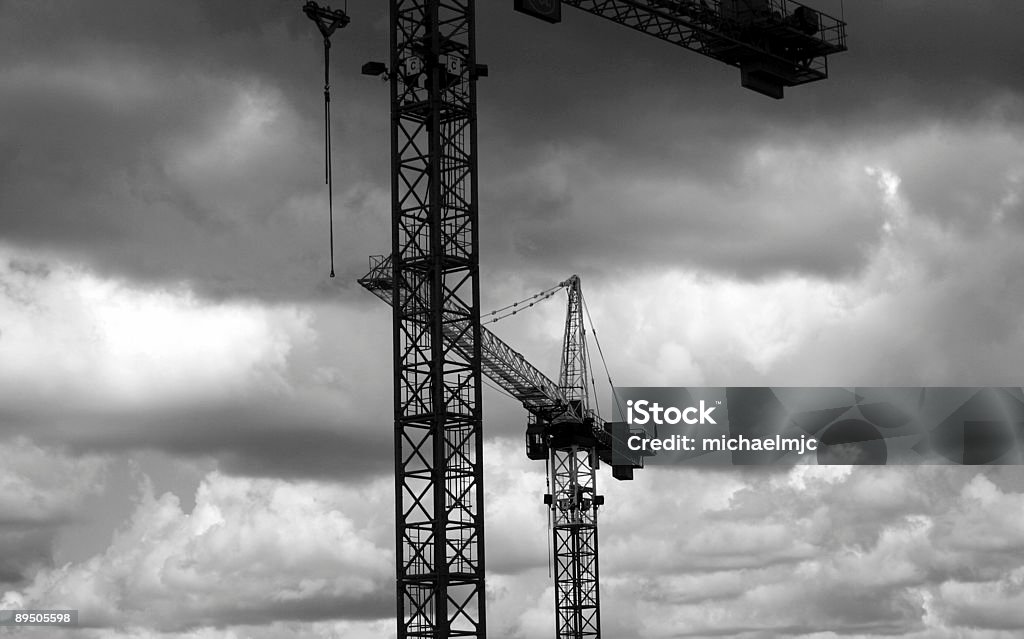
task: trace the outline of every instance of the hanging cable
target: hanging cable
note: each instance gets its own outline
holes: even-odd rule
[[[349,24],[350,20],[345,10],[332,10],[328,7],[321,7],[311,0],[308,0],[303,7],[304,12],[317,26],[323,38],[324,50],[324,119],[325,141],[325,180],[328,190],[330,259],[331,263],[330,277],[335,278],[334,255],[333,208],[333,185],[330,98],[330,37],[336,29],[345,27]]]
[[[330,88],[329,63],[330,41],[329,37],[324,37],[324,67],[325,71],[324,86],[325,147],[326,181],[328,189],[329,225],[330,258],[331,266],[330,277],[335,278],[334,255],[333,210],[333,187],[331,131],[330,120]]]

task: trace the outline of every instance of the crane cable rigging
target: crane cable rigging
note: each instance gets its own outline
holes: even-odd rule
[[[620,403],[619,398],[614,389],[614,384],[599,340],[594,325],[586,300],[581,291],[581,301],[590,327],[590,331],[592,335],[599,354],[609,387],[611,391],[613,400],[618,408],[621,414],[625,414]],[[597,405],[597,390],[596,383],[592,374],[591,381],[595,394],[595,410],[600,414],[599,408]]]
[[[486,325],[495,323],[501,320],[514,315],[521,311],[531,307],[540,302],[551,297],[558,291],[564,287],[565,281],[557,285],[528,297],[492,311],[484,315],[487,319],[482,323]]]
[[[344,10],[332,10],[328,7],[321,7],[311,0],[303,6],[304,13],[315,22],[323,37],[324,51],[324,87],[323,91],[324,101],[325,155],[325,182],[328,188],[329,234],[330,242],[330,258],[331,264],[330,277],[335,278],[334,258],[333,207],[333,184],[331,131],[330,120],[330,37],[336,29],[349,25],[350,19]]]
[[[555,295],[559,290],[568,286],[571,278],[556,285],[515,302],[482,315],[487,318],[482,324],[492,324],[509,317],[534,306],[538,303]],[[619,400],[614,391],[614,385],[585,297],[580,290],[580,298],[590,330],[591,335],[597,348],[613,400],[620,410],[622,409]],[[584,356],[587,362],[587,368],[590,373],[590,384],[594,392],[595,412],[600,415],[596,380],[593,375],[593,367],[589,365],[590,357],[586,339],[584,339]],[[587,332],[585,327],[583,327],[584,336]]]
[[[594,412],[597,416],[601,416],[596,380],[586,337],[587,327],[597,349],[608,385],[614,407],[618,409],[618,414],[624,416],[625,411],[619,396],[615,391],[615,386],[584,294],[580,289],[579,294],[587,325],[582,327],[584,336],[584,356],[587,370],[590,375],[589,384],[593,390]],[[516,314],[554,296],[559,290],[568,286],[572,277],[554,286],[480,316],[490,318],[481,324],[491,324]],[[625,448],[626,442],[609,432],[610,439]],[[485,384],[514,399],[513,395],[484,381]],[[549,562],[549,578],[551,569]]]

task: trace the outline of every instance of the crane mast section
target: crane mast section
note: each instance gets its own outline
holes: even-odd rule
[[[600,625],[598,557],[598,531],[597,510],[603,499],[597,496],[594,447],[570,446],[562,449],[552,448],[550,461],[552,493],[551,499],[553,552],[555,568],[556,639],[598,639],[601,633]]]
[[[485,610],[480,333],[477,228],[476,92],[473,0],[390,0],[391,61],[392,251],[390,296],[393,310],[397,639],[451,637],[486,638]]]

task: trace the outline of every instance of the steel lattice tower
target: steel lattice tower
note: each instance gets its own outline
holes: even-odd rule
[[[597,510],[594,497],[596,492],[595,451],[593,447],[571,446],[561,449],[552,448],[553,508],[554,512],[553,531],[555,566],[555,591],[556,639],[580,639],[600,637]]]
[[[477,241],[476,74],[473,0],[390,0],[392,167],[392,283],[395,395],[396,535],[398,638],[486,637],[485,612],[479,287]],[[471,343],[468,355],[455,349],[446,335]]]
[[[567,400],[566,410],[551,422],[550,464],[552,484],[551,506],[555,567],[555,595],[556,635],[558,639],[600,638],[597,518],[597,509],[602,501],[596,491],[597,442],[595,438],[588,398],[588,358],[583,319],[582,297],[579,277],[574,276],[567,281],[568,303],[559,380],[559,389]]]

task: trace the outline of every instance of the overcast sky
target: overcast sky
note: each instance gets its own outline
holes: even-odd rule
[[[356,284],[371,253],[387,253],[390,236],[387,86],[358,72],[363,61],[387,59],[387,29],[381,1],[350,0],[351,25],[333,38],[337,279],[328,279],[319,36],[296,1],[3,1],[0,10],[0,608],[77,608],[87,628],[66,636],[182,639],[394,636],[390,311]],[[557,27],[512,12],[511,1],[480,0],[478,57],[491,71],[479,86],[481,274],[485,309],[503,306],[579,273],[613,379],[620,385],[1024,385],[1024,4],[1010,0],[846,2],[850,51],[830,60],[830,80],[792,89],[779,102],[740,88],[739,71],[569,8]],[[602,472],[601,551],[603,623],[607,637],[1011,639],[1024,635],[1024,469],[809,467],[765,473],[652,468],[621,484]],[[488,390],[485,409],[489,622],[492,637],[539,639],[553,636],[553,596],[546,560],[543,465],[526,460],[522,443],[526,412],[509,398]],[[556,376],[565,301],[558,297],[493,329],[549,375]],[[817,0],[815,7],[839,13],[839,0]]]

